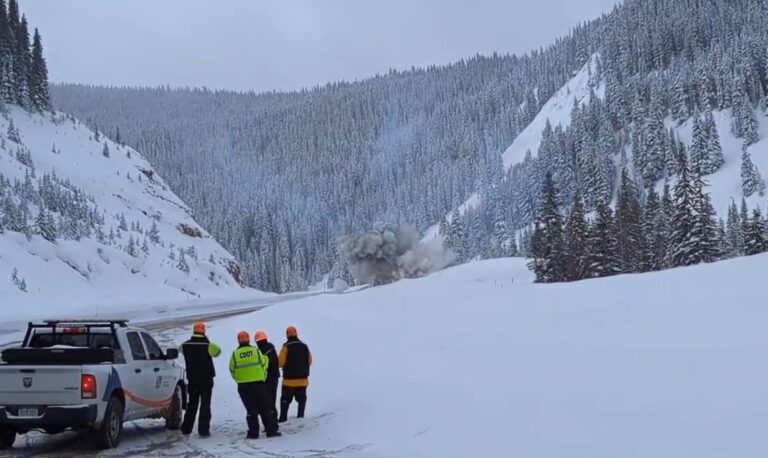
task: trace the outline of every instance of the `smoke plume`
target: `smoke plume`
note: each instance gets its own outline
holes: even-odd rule
[[[437,238],[427,241],[422,241],[418,232],[413,225],[400,225],[377,223],[370,232],[344,236],[340,240],[340,254],[346,262],[351,273],[360,284],[381,284],[399,280],[399,279],[420,277],[444,268],[454,259],[453,254],[443,248],[441,239]]]

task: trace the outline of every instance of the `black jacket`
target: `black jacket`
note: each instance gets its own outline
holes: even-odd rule
[[[206,336],[194,335],[182,345],[182,349],[186,366],[187,378],[190,386],[203,387],[213,386],[213,380],[216,374],[212,358],[209,353],[209,347],[210,341]]]
[[[273,382],[280,378],[280,374],[278,356],[274,345],[264,339],[263,341],[257,342],[259,350],[268,357],[269,361],[267,379],[267,383]]]
[[[286,352],[285,362],[283,368],[283,379],[305,379],[309,377],[310,373],[311,358],[308,346],[296,337],[289,337],[283,348]]]

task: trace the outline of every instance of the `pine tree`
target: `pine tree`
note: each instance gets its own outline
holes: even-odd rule
[[[107,158],[111,157],[110,156],[110,151],[107,143],[105,142],[103,145],[102,155]]]
[[[589,234],[589,242],[588,273],[590,277],[603,277],[615,275],[621,272],[621,266],[619,260],[616,255],[617,249],[617,243],[612,212],[610,207],[604,200],[599,200],[596,207],[596,216],[590,227]]]
[[[711,110],[705,114],[703,126],[706,132],[707,146],[707,151],[709,167],[706,174],[711,174],[716,172],[724,165],[725,161],[715,120]]]
[[[159,230],[157,224],[155,220],[153,220],[152,225],[148,233],[149,240],[154,244],[156,245],[160,244],[160,237]]]
[[[150,250],[147,237],[144,237],[141,249],[145,256],[149,254]]]
[[[671,222],[670,245],[668,252],[669,263],[672,267],[685,266],[695,264],[694,246],[695,242],[692,238],[692,234],[695,216],[694,209],[695,190],[693,188],[691,174],[687,161],[683,159],[679,176],[674,191],[674,210]]]
[[[51,110],[51,98],[48,86],[48,67],[43,56],[43,46],[39,31],[35,28],[35,34],[32,43],[32,60],[30,72],[30,96],[32,100],[32,106],[38,110]]]
[[[50,242],[55,242],[57,236],[55,224],[51,215],[45,209],[41,207],[35,221],[35,225],[36,233],[40,234],[44,239]]]
[[[553,180],[551,173],[547,173],[544,180],[542,192],[542,202],[532,238],[532,251],[531,255],[533,259],[529,264],[529,268],[535,272],[537,281],[541,283],[557,282],[566,281],[565,266],[563,226],[562,216],[559,211],[558,204],[558,192]]]
[[[13,103],[14,80],[13,79],[13,53],[14,49],[13,44],[14,43],[9,24],[5,0],[0,0],[0,94],[2,102],[9,103]]]
[[[726,224],[726,242],[727,250],[725,255],[729,257],[735,257],[740,255],[744,244],[743,239],[742,221],[741,221],[736,203],[732,201],[731,205],[729,206]]]
[[[752,161],[751,156],[745,144],[742,150],[742,161],[741,170],[742,190],[745,197],[749,197],[757,193],[762,196],[765,190],[765,184],[756,166]]]
[[[690,238],[692,243],[693,255],[689,261],[696,264],[714,262],[720,258],[721,254],[719,249],[720,245],[716,215],[709,196],[705,191],[707,184],[701,176],[694,176],[692,181],[693,197],[694,221],[691,231]]]
[[[765,223],[759,208],[755,208],[753,211],[752,217],[746,221],[744,233],[744,254],[748,256],[762,253],[768,250],[768,242],[765,235],[766,232]]]
[[[622,271],[626,273],[641,271],[644,251],[644,243],[642,229],[642,212],[636,188],[628,173],[627,169],[623,169],[622,172],[616,213],[615,224],[617,239],[617,252],[621,265]]]
[[[137,252],[136,243],[134,239],[133,235],[130,235],[127,247],[126,246],[126,251],[129,255],[133,257],[137,257],[138,253]]]
[[[700,114],[694,115],[694,120],[692,133],[693,137],[690,153],[690,171],[695,175],[705,175],[711,173],[712,166],[709,155],[709,144],[707,132]]]
[[[190,271],[189,265],[187,264],[186,257],[185,253],[183,249],[179,249],[178,260],[176,267],[183,272],[188,274]]]
[[[575,281],[587,278],[589,262],[588,256],[589,234],[589,229],[585,218],[583,204],[579,195],[577,194],[574,199],[570,214],[566,226],[565,235],[566,281]]]
[[[661,205],[658,194],[652,186],[648,191],[645,206],[643,213],[643,233],[645,237],[645,249],[643,257],[643,271],[647,271],[662,270],[664,263],[664,255],[667,245],[665,229],[663,225],[663,215]]]
[[[30,53],[30,38],[28,30],[28,26],[26,18],[22,16],[16,35],[16,49],[14,65],[14,69],[16,81],[15,82],[19,105],[26,108],[30,106],[30,89],[29,78],[32,65],[32,56]]]

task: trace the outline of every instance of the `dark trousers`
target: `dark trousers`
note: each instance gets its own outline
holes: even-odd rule
[[[189,398],[181,429],[184,434],[189,434],[192,432],[199,407],[198,431],[200,435],[210,435],[211,405],[212,392],[213,386],[205,386],[201,387],[193,385],[189,385],[188,390]]]
[[[308,387],[289,387],[284,385],[282,386],[281,405],[281,411],[279,421],[286,421],[287,419],[289,407],[294,398],[295,398],[298,404],[298,418],[303,418],[304,416],[307,398],[306,392]]]
[[[277,422],[278,416],[277,403],[278,399],[277,396],[279,380],[277,377],[273,380],[269,380],[266,382],[269,395],[271,399],[271,404],[274,418]]]
[[[268,436],[272,435],[278,431],[278,426],[272,412],[274,405],[269,396],[266,383],[264,382],[253,382],[249,383],[243,383],[238,385],[238,392],[245,408],[247,413],[248,437],[258,437],[259,433],[259,424],[258,417],[260,416]]]

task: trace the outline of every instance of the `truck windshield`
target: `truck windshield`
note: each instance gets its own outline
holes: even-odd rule
[[[27,347],[36,348],[46,348],[60,345],[64,346],[90,348],[118,348],[113,336],[111,333],[89,333],[82,331],[83,332],[51,333],[37,333],[32,336]]]

